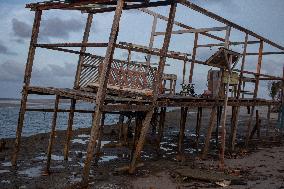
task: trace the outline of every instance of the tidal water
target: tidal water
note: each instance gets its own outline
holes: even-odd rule
[[[48,113],[42,112],[26,112],[22,136],[29,136],[34,135],[40,133],[45,133],[50,132],[53,112]],[[0,138],[14,138],[15,136],[18,118],[19,110],[19,102],[13,102],[11,106],[8,105],[0,107]],[[91,125],[91,113],[75,113],[73,129],[83,128],[89,128]],[[57,125],[56,130],[66,130],[68,122],[68,113],[64,113],[60,112],[57,119]],[[53,108],[53,103],[33,103],[29,104],[29,108]],[[118,119],[118,115],[107,115],[105,122],[107,125],[116,123]],[[95,107],[91,104],[85,103],[78,103],[76,107],[79,109],[91,110]],[[68,109],[71,103],[61,103],[59,108],[64,109]]]

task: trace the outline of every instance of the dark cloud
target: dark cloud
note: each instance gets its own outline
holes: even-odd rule
[[[31,35],[31,31],[32,27],[31,25],[14,18],[13,20],[12,18],[12,28],[15,36],[21,38],[29,38]]]
[[[71,63],[63,63],[65,64],[55,65],[48,65],[40,69],[36,67],[34,67],[32,75],[32,83],[34,83],[37,85],[50,86],[67,87],[65,86],[72,87],[73,82],[76,68],[76,65]],[[10,60],[0,64],[0,81],[5,83],[9,82],[16,86],[23,81],[23,80],[25,65],[17,62],[16,61],[12,61]]]
[[[41,35],[44,36],[58,38],[63,38],[68,39],[70,35],[71,32],[77,32],[82,31],[84,25],[82,21],[78,19],[73,19],[64,20],[58,17],[53,17],[55,18],[48,19],[44,21],[43,22],[42,26]]]
[[[48,40],[50,38],[62,38],[67,39],[69,38],[71,33],[76,32],[82,31],[84,24],[81,20],[77,19],[70,19],[64,20],[58,17],[49,18],[49,19],[41,21],[40,34],[41,38]],[[12,21],[12,28],[15,36],[17,37],[16,41],[21,43],[23,39],[29,39],[31,35],[32,25],[14,18]]]
[[[2,41],[1,40],[0,43],[0,54],[12,55],[17,53],[11,52],[5,45],[4,46]]]

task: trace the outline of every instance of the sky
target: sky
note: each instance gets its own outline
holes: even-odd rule
[[[0,98],[20,98],[23,81],[24,70],[27,57],[34,14],[35,13],[24,7],[26,3],[37,2],[30,0],[0,0],[0,87]],[[249,29],[279,44],[284,46],[284,26],[283,22],[284,18],[284,0],[190,0],[193,2],[223,17]],[[78,56],[44,49],[37,49],[35,59],[32,76],[31,85],[61,87],[71,88],[73,84]],[[41,24],[39,38],[39,43],[79,42],[82,40],[83,30],[86,21],[87,15],[77,11],[44,11]],[[118,41],[130,42],[136,44],[148,46],[153,18],[148,15],[135,10],[124,11],[121,20]],[[178,5],[177,10],[176,20],[197,28],[224,26],[224,25],[200,14],[181,5]],[[113,13],[95,14],[90,36],[90,42],[107,42],[109,35],[113,17]],[[193,34],[172,35],[169,51],[173,50],[188,53],[192,53],[193,40]],[[284,55],[264,56],[263,63],[262,72],[282,76],[283,59]],[[193,81],[196,85],[196,93],[202,93],[206,88],[206,77],[209,67],[196,64]],[[170,59],[167,59],[167,66],[164,72],[169,73],[178,74],[178,84],[181,84],[183,62]],[[205,60],[213,54],[217,49],[202,48],[198,50],[197,60]],[[245,69],[255,71],[257,61],[257,57],[248,57]],[[232,29],[231,37],[232,41],[244,41],[244,34]],[[259,97],[267,98],[267,82],[260,82]],[[126,60],[127,52],[117,49],[115,52],[115,58]],[[91,48],[87,51],[99,55],[104,56],[105,48]],[[168,16],[169,7],[151,8],[155,11],[166,16]],[[154,47],[161,48],[163,40],[163,35],[155,38]],[[166,22],[159,20],[158,22],[157,31],[165,31],[166,26]],[[202,36],[198,43],[203,44],[217,42]],[[145,54],[134,53],[133,60],[144,60]],[[247,50],[250,52],[257,52],[259,45],[253,45]],[[267,51],[278,51],[266,44],[263,48]],[[242,52],[242,46],[238,47],[232,47],[234,51]],[[188,63],[187,67],[186,78],[188,78],[190,67]],[[213,33],[224,38],[224,32]],[[151,62],[158,62],[158,57],[153,57]],[[174,30],[182,29],[175,25]],[[252,85],[246,85],[249,90]],[[255,40],[252,36],[248,40]]]

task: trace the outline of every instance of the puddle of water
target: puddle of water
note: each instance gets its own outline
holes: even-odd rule
[[[18,173],[22,175],[26,175],[31,178],[38,177],[42,176],[41,175],[42,170],[41,172],[42,167],[40,166],[36,166],[38,167],[34,167],[26,169],[27,170],[18,171]]]
[[[107,162],[118,158],[118,156],[105,156],[101,157],[102,158],[98,161],[101,162]]]
[[[10,184],[11,183],[10,180],[2,180],[1,183]]]
[[[87,144],[87,143],[89,140],[75,139],[74,140],[73,138],[72,143],[76,143],[83,144],[83,145]]]
[[[51,159],[55,161],[63,161],[64,160],[64,156],[52,155],[51,154]],[[34,159],[41,160],[47,160],[47,157],[45,156],[39,156]],[[72,158],[68,158],[68,161],[72,161]]]
[[[82,134],[77,136],[80,138],[90,138],[90,135]]]
[[[169,148],[161,147],[159,148],[165,151],[171,151],[173,149]]]
[[[8,162],[4,162],[3,161],[2,166],[7,167],[12,166],[11,162],[9,160]]]
[[[8,170],[0,170],[0,174],[11,172]]]

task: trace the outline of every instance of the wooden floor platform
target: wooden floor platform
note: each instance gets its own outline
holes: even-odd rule
[[[201,98],[188,96],[172,95],[159,95],[156,106],[159,107],[205,107],[222,106],[224,102],[224,99]],[[106,105],[103,106],[103,111],[109,111],[107,112],[116,111],[145,111],[149,110],[152,105],[151,100],[140,99],[132,98],[125,98],[117,96],[112,96],[108,95],[106,101]],[[29,94],[48,95],[57,95],[63,98],[81,100],[86,102],[95,103],[96,99],[96,94],[88,91],[71,89],[65,88],[41,87],[32,86],[28,88]],[[270,100],[245,98],[239,99],[233,98],[229,98],[228,105],[231,106],[265,106],[274,105],[278,103]]]

